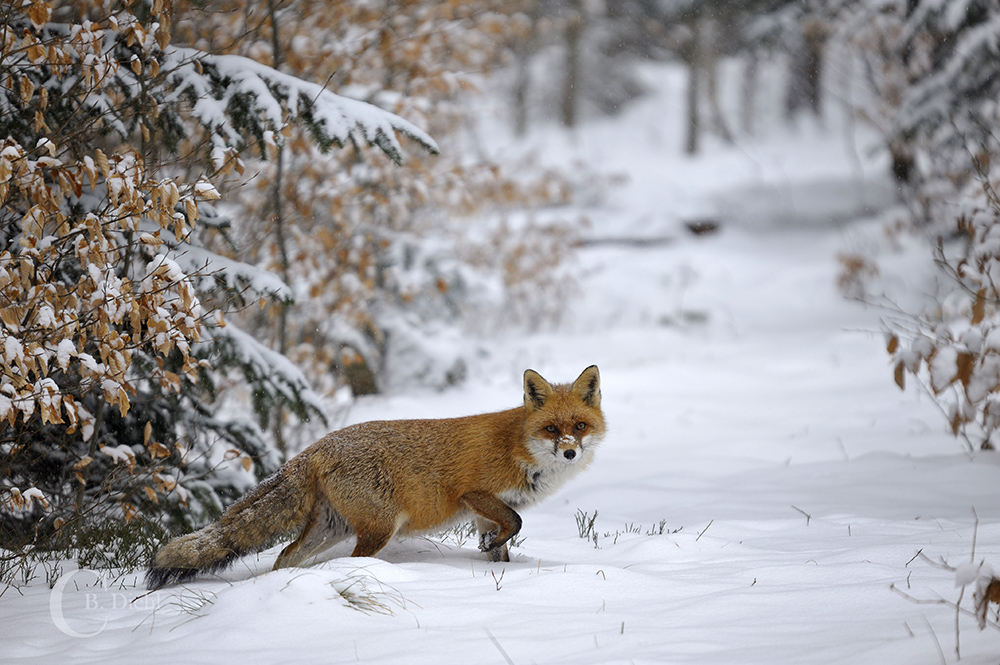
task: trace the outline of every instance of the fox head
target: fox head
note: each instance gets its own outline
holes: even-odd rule
[[[573,465],[585,466],[593,458],[593,449],[603,438],[605,431],[605,423],[601,407],[600,377],[597,366],[590,366],[570,385],[552,385],[536,372],[529,369],[524,372],[524,400],[529,451],[538,463],[547,466],[555,465],[566,467]]]

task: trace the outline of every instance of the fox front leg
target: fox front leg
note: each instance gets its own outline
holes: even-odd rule
[[[522,520],[516,512],[500,499],[490,494],[479,492],[470,492],[462,497],[462,502],[478,516],[476,521],[480,534],[479,549],[486,553],[490,561],[509,561],[507,542],[520,531]]]
[[[477,517],[475,521],[479,535],[479,548],[487,554],[487,559],[492,562],[510,562],[507,542],[499,547],[490,548],[498,536],[500,531],[498,526],[491,521],[483,518]]]

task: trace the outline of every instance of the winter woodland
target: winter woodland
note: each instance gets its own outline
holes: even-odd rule
[[[378,642],[390,614],[445,624],[452,620],[479,640],[469,648],[507,662],[770,662],[861,662],[926,653],[926,662],[994,662],[1000,650],[1000,530],[996,450],[1000,439],[1000,7],[989,0],[617,0],[346,1],[20,0],[0,7],[0,617],[41,640],[55,589],[65,594],[67,573],[87,574],[138,599],[137,576],[166,537],[201,527],[320,434],[358,419],[453,416],[518,404],[520,373],[531,364],[558,381],[600,363],[608,404],[627,397],[583,489],[536,518],[551,531],[530,533],[508,576],[476,559],[471,577],[503,600],[483,628],[435,591],[466,586],[460,577],[477,554],[461,529],[341,575],[342,551],[301,577],[266,577],[270,553],[217,581],[106,625],[153,637],[130,652],[169,661],[157,631],[207,624],[221,607],[252,602],[251,581],[288,618],[304,603],[334,602],[308,585],[313,574],[338,602],[333,622],[354,628],[369,661],[403,658]],[[891,551],[901,563],[878,587],[877,619],[826,639],[838,619],[796,623],[796,609],[818,602],[788,553],[806,541],[845,566],[833,605],[852,615],[853,552]],[[569,652],[545,645],[544,631],[503,622],[522,611],[537,624],[554,595],[600,606],[590,587],[600,577],[629,580],[609,596],[623,604],[633,595],[675,621],[676,643],[636,611],[620,614],[620,645],[603,654],[615,630],[586,632]],[[776,405],[762,396],[794,379],[799,341],[784,339],[799,324],[817,345],[849,325],[866,331],[844,354],[859,382],[873,376],[868,406],[843,403],[840,383]],[[711,646],[725,603],[684,615],[685,601],[662,601],[672,588],[692,599],[720,594],[739,577],[735,608],[754,614],[749,588],[783,565],[792,581],[761,607],[791,639],[774,651],[736,618],[733,640]],[[784,477],[781,459],[828,463],[773,433],[785,427],[842,442],[857,434],[870,458],[837,471],[842,484],[820,492],[832,465]],[[680,524],[626,504],[623,494],[641,491],[647,507],[684,504],[683,486],[722,487],[722,467],[762,504],[742,512],[746,496],[708,490],[706,504],[677,513],[703,522]],[[661,455],[654,420],[675,418],[676,430],[710,448],[721,431],[738,441],[718,455],[677,449],[677,471]],[[937,510],[941,532],[959,534],[938,552],[906,523]],[[70,650],[85,630],[59,613],[53,649]],[[765,542],[771,524],[789,536],[725,560],[727,543]],[[751,378],[715,418],[697,416],[742,377]],[[416,631],[405,642],[429,655],[448,641]],[[28,640],[12,656],[36,662],[57,656]],[[918,593],[908,573],[920,564],[937,585]],[[825,303],[813,319],[785,314],[798,302]],[[597,528],[598,512],[647,525]],[[888,482],[918,517],[871,488]],[[774,416],[759,432],[740,423],[772,408]],[[307,651],[260,658],[308,661],[320,652]],[[825,414],[810,427],[796,420],[811,408]],[[440,576],[426,551],[445,549]],[[896,468],[878,453],[915,457]],[[682,578],[656,576],[672,560]],[[743,302],[726,291],[746,287],[754,297]],[[682,575],[700,559],[708,572]]]

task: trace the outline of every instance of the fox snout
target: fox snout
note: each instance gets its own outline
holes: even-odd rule
[[[574,462],[580,456],[580,443],[573,437],[564,437],[557,442],[556,449],[556,457],[561,458],[568,462]]]

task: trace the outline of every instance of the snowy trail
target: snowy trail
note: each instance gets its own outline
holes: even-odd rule
[[[958,563],[970,556],[973,504],[980,517],[977,554],[1000,559],[1000,504],[994,491],[1000,468],[993,455],[969,459],[945,433],[928,401],[895,388],[885,362],[875,314],[842,300],[832,285],[839,232],[823,229],[760,235],[736,228],[716,236],[648,250],[605,248],[585,252],[583,293],[570,333],[552,333],[502,341],[486,364],[497,373],[447,393],[359,401],[350,419],[449,415],[509,406],[519,395],[519,364],[560,381],[596,361],[602,369],[604,400],[612,430],[593,467],[548,502],[525,513],[524,540],[510,564],[486,564],[468,538],[395,542],[376,559],[351,560],[347,544],[310,569],[270,572],[274,549],[214,579],[204,579],[128,604],[140,590],[87,587],[93,575],[77,572],[54,606],[48,588],[38,581],[0,603],[6,634],[26,637],[6,644],[4,662],[56,662],[73,652],[78,662],[240,662],[577,663],[938,663],[935,638],[952,653],[954,614],[945,607],[914,605],[889,589],[892,583],[919,598],[957,598],[952,575],[913,558],[917,551]],[[964,662],[994,663],[998,637],[966,620],[961,635]],[[348,609],[338,592],[345,588],[378,604],[385,614]],[[588,539],[579,538],[576,511],[599,512]],[[68,636],[52,618],[57,606],[64,626],[91,638]]]

